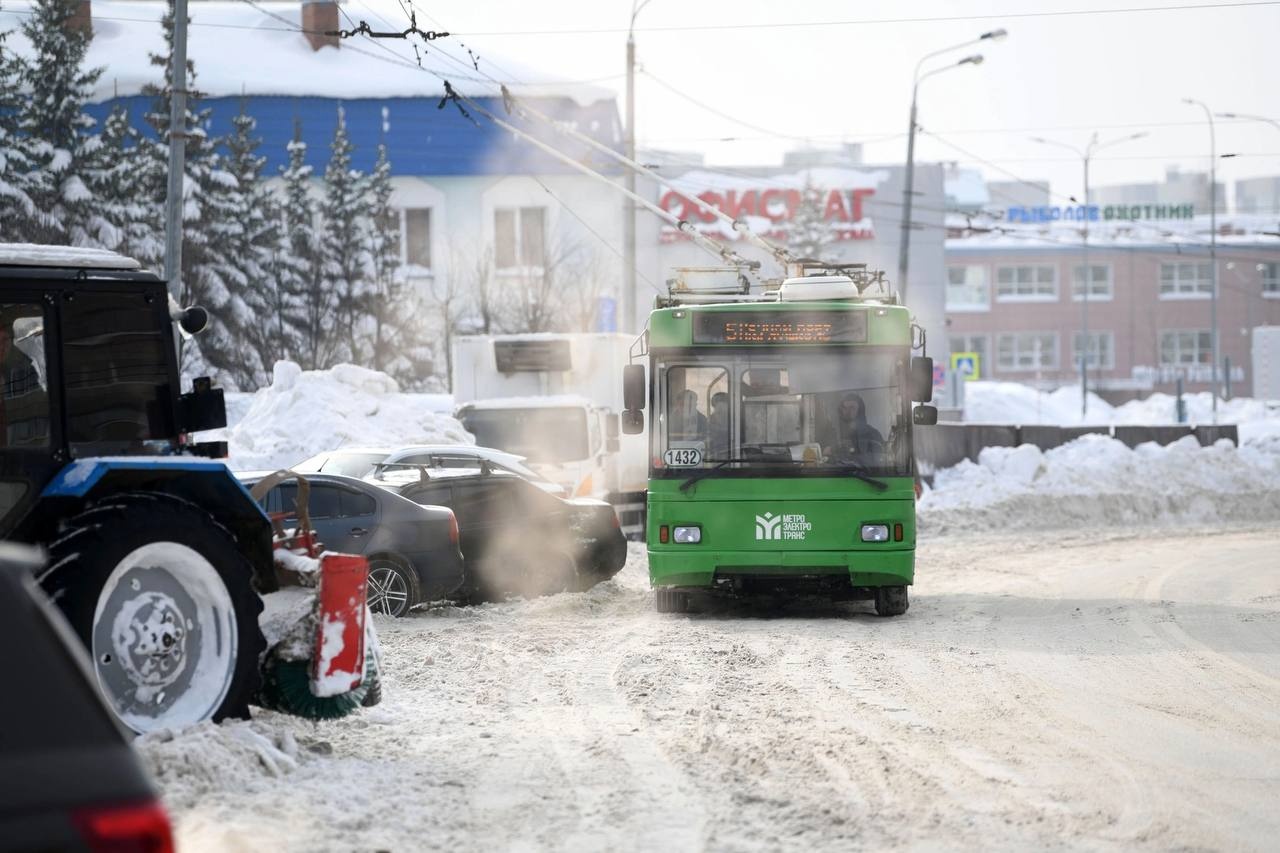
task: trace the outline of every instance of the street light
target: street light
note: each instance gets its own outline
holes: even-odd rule
[[[1217,424],[1218,404],[1218,384],[1217,377],[1220,354],[1217,313],[1218,283],[1218,271],[1216,261],[1216,163],[1217,159],[1214,123],[1214,114],[1205,103],[1191,98],[1184,98],[1182,103],[1201,107],[1205,112],[1209,126],[1210,136],[1210,215],[1211,219],[1210,254],[1212,273],[1212,285],[1210,305],[1212,363],[1211,378],[1212,423]]]
[[[969,64],[980,65],[983,61],[982,55],[978,54],[967,57],[954,64],[942,67],[921,75],[921,67],[929,59],[987,41],[1001,41],[1007,36],[1007,31],[1002,28],[984,33],[978,38],[928,53],[917,62],[913,75],[913,85],[909,121],[908,144],[904,183],[904,196],[898,270],[899,293],[902,303],[906,304],[908,261],[913,197],[914,157],[914,144],[917,121],[917,94],[920,83],[928,77],[949,69]]]
[[[624,179],[628,195],[624,205],[624,292],[620,330],[630,333],[635,330],[635,310],[637,281],[636,270],[636,230],[635,207],[632,200],[636,191],[636,178],[633,169],[626,169]],[[630,160],[635,161],[635,89],[634,82],[635,60],[634,26],[637,16],[651,0],[633,0],[626,45],[626,83],[627,115],[625,131],[625,155]]]
[[[1216,113],[1216,117],[1222,118],[1254,121],[1269,124],[1280,131],[1280,121],[1262,116],[1247,114],[1240,114],[1227,112],[1225,113]]]
[[[1089,166],[1091,158],[1096,152],[1108,147],[1148,136],[1147,132],[1140,132],[1100,143],[1096,131],[1083,150],[1068,144],[1039,137],[1032,137],[1031,141],[1066,149],[1080,157],[1083,163],[1083,184],[1084,188],[1083,203],[1083,258],[1081,306],[1081,328],[1082,348],[1080,359],[1080,366],[1082,386],[1082,419],[1087,416],[1088,388],[1087,376],[1088,340],[1088,300],[1092,282],[1091,269],[1089,263],[1089,224],[1092,214],[1089,202]],[[1099,347],[1098,352],[1098,363],[1101,368],[1101,351]]]

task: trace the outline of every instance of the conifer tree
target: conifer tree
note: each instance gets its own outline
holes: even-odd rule
[[[269,381],[275,361],[287,357],[277,271],[283,223],[276,196],[260,177],[266,158],[256,152],[262,140],[255,136],[256,121],[246,113],[242,103],[240,113],[233,121],[234,132],[227,138],[227,168],[237,184],[231,195],[235,218],[241,227],[228,238],[229,256],[234,265],[234,285],[255,321],[247,322],[241,330],[241,344],[246,353],[237,379],[241,387],[260,387]]]
[[[369,280],[370,262],[368,249],[362,234],[368,212],[362,175],[351,167],[351,157],[354,147],[348,136],[344,111],[339,107],[338,120],[324,177],[325,189],[320,205],[322,224],[320,255],[322,262],[322,275],[326,289],[335,296],[337,310],[333,325],[338,335],[338,358],[355,361],[362,356],[358,330],[361,319],[367,312],[370,284]]]
[[[7,47],[5,42],[9,32],[0,32],[0,240],[15,241],[21,239],[25,224],[36,210],[28,192],[31,163],[26,138],[20,133],[18,117],[22,102],[21,85],[26,72],[24,61]]]
[[[295,124],[294,138],[288,145],[288,163],[281,171],[284,189],[279,277],[281,298],[281,315],[292,346],[292,357],[308,370],[327,365],[332,357],[332,325],[337,307],[336,299],[322,274],[319,236],[316,229],[317,207],[311,195],[313,169],[307,162],[307,144],[302,138],[300,126]]]
[[[821,259],[827,247],[835,240],[824,214],[823,203],[824,192],[813,185],[808,177],[801,192],[801,201],[787,229],[787,244],[789,249],[800,257],[812,259]]]
[[[32,57],[26,64],[27,97],[23,98],[17,119],[22,132],[26,136],[32,171],[28,194],[34,206],[33,216],[27,220],[25,239],[37,243],[66,242],[81,244],[90,242],[85,221],[93,211],[92,197],[80,169],[87,154],[82,147],[97,144],[88,134],[95,122],[83,109],[104,69],[84,69],[84,61],[92,36],[91,31],[66,24],[78,8],[78,0],[35,0],[21,29],[31,44]]]
[[[370,259],[370,287],[367,323],[370,327],[368,336],[369,366],[392,375],[406,388],[419,387],[429,376],[434,361],[432,351],[426,343],[428,316],[421,293],[410,283],[405,281],[401,271],[400,214],[390,203],[392,193],[391,168],[386,146],[383,142],[367,186],[368,215],[366,221],[366,237]]]
[[[103,123],[102,131],[83,147],[86,156],[83,168],[85,182],[94,200],[93,209],[85,220],[86,242],[132,257],[148,267],[159,268],[164,252],[161,208],[150,188],[163,181],[165,176],[152,173],[158,164],[146,154],[149,143],[132,124],[128,111],[118,104]]]

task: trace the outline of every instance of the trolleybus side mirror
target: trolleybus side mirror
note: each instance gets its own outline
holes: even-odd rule
[[[643,365],[633,364],[624,367],[623,380],[623,386],[624,410],[639,411],[645,408],[646,387],[645,378],[645,369]]]
[[[621,426],[623,434],[634,435],[642,433],[644,429],[645,421],[644,415],[642,411],[629,409],[621,412]]]
[[[910,374],[911,398],[914,402],[928,403],[932,400],[933,392],[933,359],[929,357],[913,357],[911,361]]]
[[[923,405],[914,407],[912,416],[913,424],[919,426],[931,426],[937,424],[938,416],[938,412],[937,408],[931,405]]]

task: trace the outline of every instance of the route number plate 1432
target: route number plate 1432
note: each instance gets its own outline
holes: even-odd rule
[[[669,467],[695,467],[700,465],[702,461],[702,452],[697,448],[675,448],[666,450],[663,457],[665,465]]]

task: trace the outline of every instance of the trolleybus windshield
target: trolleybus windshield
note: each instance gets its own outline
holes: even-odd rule
[[[838,474],[853,467],[872,476],[911,476],[909,433],[910,403],[906,389],[908,356],[905,350],[856,347],[781,347],[777,348],[690,350],[658,357],[656,374],[659,378],[654,436],[655,467],[676,475],[712,468],[729,472],[747,469],[775,476],[795,472]]]

